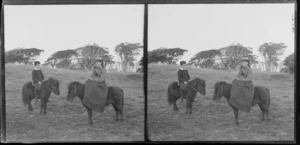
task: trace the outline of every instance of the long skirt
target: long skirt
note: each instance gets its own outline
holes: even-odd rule
[[[252,105],[254,94],[254,87],[252,83],[252,81],[245,81],[237,80],[233,80],[232,84],[230,100],[229,99],[229,104],[230,104],[236,108],[242,111],[249,113]]]
[[[108,93],[108,88],[105,82],[99,82],[89,79],[88,79],[85,84],[85,85],[84,95],[83,104],[95,111],[100,112],[98,113],[103,113],[105,106],[106,101]]]

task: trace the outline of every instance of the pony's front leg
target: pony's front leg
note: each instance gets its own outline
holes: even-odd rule
[[[89,125],[93,125],[92,118],[92,109],[91,109],[84,105],[88,113],[88,121]]]
[[[186,114],[190,113],[189,112],[190,104],[190,100],[188,99],[186,99]]]
[[[44,99],[42,97],[40,103],[41,104],[40,107],[40,114],[43,114],[44,104]]]
[[[44,114],[46,114],[47,106],[47,100],[44,100]]]
[[[238,109],[234,108],[233,109],[233,110],[235,118],[235,124],[238,125],[239,124],[238,117]]]
[[[192,113],[192,106],[193,100],[190,100],[189,111],[190,116]]]

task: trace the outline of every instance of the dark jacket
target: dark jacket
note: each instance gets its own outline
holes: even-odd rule
[[[180,69],[178,72],[178,80],[180,84],[185,82],[186,81],[190,80],[190,77],[188,71],[185,69]]]
[[[34,84],[40,82],[44,80],[44,76],[42,72],[42,70],[38,69],[34,69],[32,72],[32,79]]]

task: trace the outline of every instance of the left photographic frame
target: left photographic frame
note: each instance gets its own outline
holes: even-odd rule
[[[5,142],[23,142],[27,143],[44,142],[126,142],[135,142],[144,141],[144,126],[145,108],[143,63],[144,45],[144,4],[130,4],[122,5],[118,4],[76,5],[65,5],[4,5],[3,24],[4,47],[1,57],[3,68],[1,72],[5,89],[4,95],[6,111],[4,117],[6,132]]]

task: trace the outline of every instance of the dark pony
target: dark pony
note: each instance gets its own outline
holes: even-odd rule
[[[46,114],[47,104],[47,103],[52,92],[57,95],[61,94],[60,93],[59,84],[60,82],[56,79],[50,77],[50,78],[43,82],[41,86],[40,94],[41,98],[41,107],[40,114]],[[34,86],[30,80],[29,82],[25,83],[22,88],[22,97],[23,103],[26,107],[28,104],[28,111],[33,111],[33,108],[31,104],[31,100],[37,97],[35,96],[34,91]]]
[[[269,119],[269,115],[270,97],[270,93],[269,89],[263,86],[255,86],[254,89],[254,95],[252,105],[253,106],[257,104],[258,104],[262,112],[262,116],[261,120],[264,121],[265,119],[265,114],[267,117],[267,122]],[[220,81],[216,83],[214,87],[214,95],[213,100],[217,102],[218,101],[219,101],[222,96],[224,96],[228,102],[230,102],[229,101],[231,94],[231,89],[232,85],[227,83],[223,81]],[[235,124],[239,124],[238,117],[238,109],[230,105],[232,108],[234,113],[235,119]]]
[[[113,107],[116,113],[116,121],[120,120],[119,119],[119,115],[121,118],[121,120],[124,120],[123,117],[124,96],[124,93],[122,89],[118,87],[112,86],[108,86],[108,95],[106,101],[105,106],[112,104]],[[72,82],[68,84],[68,90],[67,101],[71,102],[77,95],[81,102],[82,102],[84,97],[84,93],[85,85],[79,82]],[[82,104],[86,109],[88,113],[89,125],[91,125],[93,124],[92,119],[92,109],[89,108],[82,103]]]
[[[192,104],[197,93],[198,92],[203,95],[207,94],[206,93],[205,86],[205,80],[203,80],[199,78],[196,78],[189,82],[188,81],[188,85],[186,93],[186,114],[191,114],[192,112]],[[176,102],[180,97],[180,86],[177,84],[179,83],[175,81],[168,85],[168,95],[167,93],[168,98],[168,102],[171,107],[173,104],[173,109],[174,111],[178,111],[178,107],[176,103]]]

